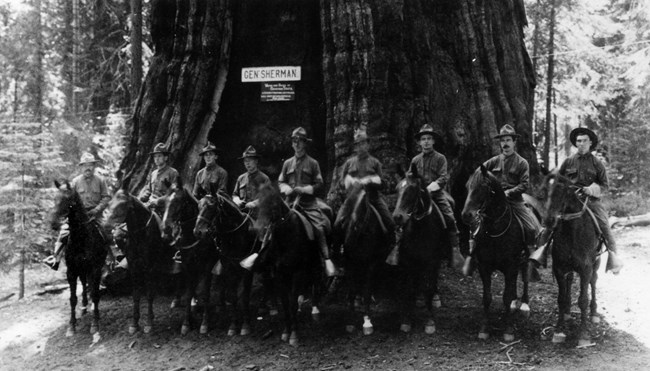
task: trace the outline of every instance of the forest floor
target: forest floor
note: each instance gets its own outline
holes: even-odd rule
[[[481,284],[477,274],[470,279],[446,268],[442,271],[441,284],[442,307],[437,310],[437,333],[426,336],[419,322],[409,334],[400,333],[398,319],[392,305],[380,300],[373,318],[376,333],[366,337],[358,330],[350,335],[344,330],[344,306],[335,300],[323,306],[321,321],[314,322],[306,314],[302,322],[300,346],[292,347],[280,340],[281,325],[279,317],[259,317],[250,336],[226,336],[228,323],[214,315],[208,335],[200,335],[194,330],[184,336],[180,335],[183,309],[169,309],[170,296],[159,296],[155,302],[156,319],[152,333],[128,335],[131,301],[128,296],[104,295],[101,302],[101,339],[95,343],[89,333],[90,319],[88,314],[80,319],[75,337],[65,337],[68,315],[68,291],[42,294],[46,284],[64,284],[64,273],[36,266],[27,272],[27,296],[20,301],[13,297],[0,302],[0,370],[320,370],[365,369],[388,370],[595,370],[637,370],[650,368],[650,297],[647,286],[650,269],[650,227],[615,230],[625,267],[619,276],[603,273],[602,263],[598,284],[598,303],[603,322],[591,326],[594,346],[577,348],[576,328],[579,311],[575,303],[577,296],[575,283],[571,325],[565,344],[553,344],[545,334],[557,319],[556,298],[557,288],[549,269],[542,270],[542,282],[531,284],[531,314],[528,319],[517,318],[516,344],[504,348],[500,326],[502,278],[498,274],[493,287],[493,327],[490,340],[477,340],[477,334],[482,313]],[[16,274],[1,275],[0,299],[17,290],[13,283],[17,282]],[[425,310],[419,305],[418,311],[422,316]]]

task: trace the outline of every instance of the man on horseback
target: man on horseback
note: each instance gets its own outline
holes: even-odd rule
[[[161,217],[164,213],[164,205],[159,202],[160,198],[166,195],[170,185],[175,183],[179,175],[177,170],[168,165],[168,162],[170,153],[166,146],[162,143],[158,143],[150,154],[153,158],[156,168],[151,172],[147,178],[145,186],[141,192],[139,197],[140,201],[146,203],[149,208],[154,210]]]
[[[248,146],[242,155],[239,159],[243,159],[246,172],[239,176],[235,185],[232,196],[233,200],[238,207],[243,208],[252,212],[257,208],[259,188],[262,185],[270,182],[269,177],[264,173],[258,169],[259,156],[256,150],[253,146]]]
[[[101,226],[102,213],[110,201],[110,197],[106,183],[103,177],[95,174],[96,165],[99,161],[90,153],[83,153],[78,166],[82,168],[82,173],[73,179],[70,184],[71,188],[79,194],[86,212],[91,221],[96,224],[103,236],[105,233]],[[51,268],[57,270],[64,250],[68,240],[69,230],[67,222],[61,224],[53,255],[48,256],[43,262]],[[109,247],[109,256],[113,258],[113,254]]]
[[[438,152],[434,148],[436,134],[430,125],[424,124],[415,136],[421,147],[421,153],[415,156],[411,162],[411,166],[416,166],[418,173],[423,179],[430,196],[438,207],[443,216],[447,232],[450,245],[450,252],[449,256],[453,266],[461,266],[463,263],[460,254],[459,240],[458,236],[459,232],[450,202],[450,197],[445,190],[449,177],[447,170],[447,162],[445,156]]]
[[[323,186],[323,180],[318,162],[306,153],[307,143],[313,140],[307,136],[305,128],[299,127],[292,131],[291,137],[294,156],[284,162],[278,180],[281,193],[286,196],[291,205],[297,205],[313,226],[320,250],[321,257],[324,261],[326,274],[333,277],[336,273],[336,269],[331,259],[326,237],[331,230],[331,224],[327,214],[331,215],[331,211],[325,203],[317,199],[315,195]]]
[[[607,212],[600,201],[602,193],[608,190],[608,181],[605,167],[602,162],[591,153],[598,144],[598,136],[588,128],[580,127],[570,131],[570,142],[578,149],[577,153],[567,158],[559,168],[559,174],[567,177],[577,186],[582,187],[582,192],[586,195],[587,205],[594,215],[596,219],[608,252],[608,259],[606,269],[617,275],[624,265],[616,253],[617,247],[609,226]],[[553,230],[557,224],[557,219],[550,225],[546,225],[539,239],[539,248],[530,259],[537,265],[546,265],[547,248],[552,238]]]
[[[359,184],[365,186],[368,199],[380,215],[382,225],[385,231],[388,245],[392,248],[396,244],[395,227],[395,223],[384,199],[379,190],[382,185],[382,163],[377,159],[368,153],[369,145],[366,130],[362,128],[354,132],[355,155],[348,159],[344,164],[342,168],[341,178],[345,189],[348,190],[352,185]],[[339,235],[347,222],[351,212],[344,203],[339,210],[334,225],[335,230]]]
[[[211,188],[217,191],[227,194],[226,188],[228,179],[228,175],[227,171],[217,164],[218,155],[219,149],[212,143],[208,142],[206,146],[202,150],[199,155],[203,156],[206,165],[197,173],[193,189],[193,196],[199,200],[211,192]]]
[[[525,205],[522,195],[529,187],[529,163],[515,151],[516,141],[519,136],[511,125],[506,124],[501,129],[498,135],[494,136],[494,139],[499,139],[502,153],[486,161],[483,165],[496,176],[499,180],[512,210],[521,224],[524,230],[524,236],[525,242],[531,252],[535,250],[535,240],[541,228],[540,223],[532,212],[530,208]],[[472,274],[474,267],[472,259],[473,239],[470,237],[470,254],[466,259],[463,268],[463,273],[468,276]],[[534,270],[530,276],[535,280],[539,280],[539,274]]]

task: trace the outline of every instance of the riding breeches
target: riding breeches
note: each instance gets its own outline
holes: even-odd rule
[[[613,237],[608,221],[607,212],[602,204],[599,199],[590,198],[588,202],[588,207],[593,213],[597,221],[608,249],[609,251],[616,252],[617,248],[616,243]]]
[[[536,239],[542,228],[542,227],[539,221],[528,206],[526,206],[524,202],[510,201],[510,204],[515,215],[521,222],[523,227],[525,236],[524,237],[526,245],[530,246],[535,244]]]
[[[436,204],[440,210],[444,218],[444,220],[448,230],[458,233],[459,232],[457,226],[453,211],[446,194],[442,191],[430,192],[431,198]]]

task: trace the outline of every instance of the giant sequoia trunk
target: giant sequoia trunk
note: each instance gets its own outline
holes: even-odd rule
[[[522,29],[526,22],[522,0],[471,1],[467,0],[324,0],[318,1],[294,0],[184,1],[159,0],[152,2],[152,38],[155,44],[155,56],[137,104],[131,142],[122,166],[134,189],[140,187],[151,166],[147,152],[159,141],[171,144],[174,164],[188,181],[199,167],[198,149],[209,139],[225,151],[219,160],[230,174],[231,182],[244,170],[237,158],[249,143],[263,153],[262,168],[275,177],[283,160],[292,154],[289,137],[292,128],[303,125],[314,138],[311,154],[320,161],[330,188],[329,198],[335,201],[339,167],[352,152],[353,130],[365,125],[371,138],[371,151],[382,160],[387,170],[397,163],[404,166],[418,150],[412,136],[423,123],[431,123],[444,139],[443,152],[447,157],[451,174],[451,191],[457,199],[464,196],[464,183],[470,171],[499,150],[492,138],[503,124],[512,123],[521,136],[518,151],[530,161],[533,174],[538,170],[532,145],[531,129],[534,76],[524,44]],[[260,83],[241,83],[241,67],[302,66],[302,80],[296,83],[294,102],[260,102]],[[388,173],[388,193],[392,188]]]

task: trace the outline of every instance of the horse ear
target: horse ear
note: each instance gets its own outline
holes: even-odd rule
[[[72,189],[69,182],[66,180],[66,186],[68,190],[71,190]]]
[[[482,164],[480,166],[480,170],[483,175],[486,176],[488,172],[487,168]]]
[[[54,180],[54,184],[57,189],[60,189],[61,185],[57,180]]]
[[[409,173],[410,172],[412,177],[419,178],[419,174],[417,168],[417,167],[413,162],[410,167]]]

